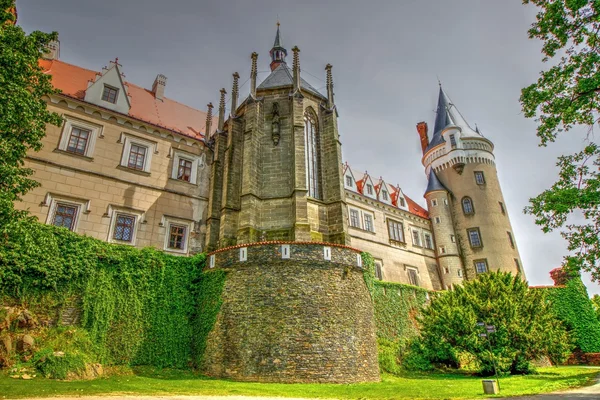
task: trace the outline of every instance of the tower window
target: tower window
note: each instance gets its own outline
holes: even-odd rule
[[[467,229],[469,240],[471,247],[475,248],[482,247],[481,235],[480,234],[479,228],[469,228],[471,229]]]
[[[424,242],[425,248],[429,249],[433,249],[433,241],[431,233],[425,231],[423,234],[424,238]]]
[[[389,236],[391,241],[400,242],[404,242],[403,224],[400,222],[392,220],[388,220],[388,228]]]
[[[519,262],[518,258],[514,258],[514,261],[516,266],[519,273],[522,273],[522,268]]]
[[[474,171],[475,180],[478,185],[483,185],[485,184],[485,180],[483,171]]]
[[[437,224],[441,223],[441,217],[437,216],[435,218],[435,223]]]
[[[446,254],[446,247],[444,246],[439,246],[439,254]]]
[[[457,275],[458,277],[462,277],[462,270],[459,268],[457,271]]]
[[[452,148],[456,148],[457,147],[455,135],[454,134],[450,134],[449,136],[451,145]]]
[[[308,188],[309,196],[319,199],[321,198],[320,187],[320,170],[319,165],[320,163],[318,150],[319,146],[317,127],[317,119],[313,112],[309,110],[304,114],[305,130],[305,153],[306,175],[306,183]]]
[[[504,204],[501,202],[499,202],[500,210],[503,215],[506,213],[505,210]]]
[[[508,237],[510,245],[514,250],[515,246],[515,245],[513,237],[511,232],[507,232]]]
[[[456,241],[455,235],[453,234],[451,234],[450,237],[452,243],[455,243]]]
[[[462,199],[462,203],[463,213],[467,215],[474,214],[474,209],[472,200],[468,197],[465,197]]]
[[[102,99],[102,100],[115,104],[117,99],[118,93],[118,89],[110,86],[105,85],[103,90]]]
[[[438,204],[438,203],[437,199],[432,199],[431,203],[433,207],[434,206],[437,206]]]
[[[372,232],[374,232],[373,220],[373,216],[369,214],[365,213],[363,213],[364,219],[364,224],[365,230]]]
[[[352,209],[350,209],[350,226],[360,228],[360,225],[359,214],[358,210]]]
[[[421,247],[421,238],[420,233],[418,230],[414,229],[412,231],[412,235],[413,245],[419,247]]]
[[[487,260],[485,259],[481,259],[483,260],[475,260],[474,263],[476,271],[479,274],[488,272]]]

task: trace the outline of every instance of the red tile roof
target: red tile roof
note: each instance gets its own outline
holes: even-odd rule
[[[165,97],[161,100],[157,99],[151,91],[127,82],[128,93],[131,106],[128,115],[135,119],[198,139],[203,139],[205,132],[206,112],[195,109]],[[54,87],[61,90],[63,95],[78,99],[83,101],[89,81],[94,79],[99,72],[89,70],[57,60],[40,60],[40,64],[46,73],[51,74]],[[212,131],[214,132],[217,126],[217,119],[213,116]]]

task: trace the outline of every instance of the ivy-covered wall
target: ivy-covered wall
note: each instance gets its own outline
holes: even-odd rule
[[[584,353],[595,353],[600,352],[600,322],[597,318],[585,286],[579,276],[573,276],[563,282],[564,286],[550,287],[542,289],[546,291],[547,298],[552,302],[553,308],[558,317],[563,321],[574,342],[576,349]]]
[[[399,371],[400,358],[405,350],[408,341],[419,333],[417,318],[422,308],[428,301],[429,292],[425,289],[409,285],[380,281],[375,279],[375,269],[373,257],[368,253],[362,253],[365,282],[371,294],[374,308],[374,314],[378,344],[378,351],[380,368],[387,372],[395,373]]]
[[[0,240],[0,303],[23,304],[33,308],[44,303],[47,309],[58,309],[75,297],[80,299],[82,314],[81,323],[99,349],[101,362],[109,364],[152,365],[162,367],[185,367],[201,357],[206,336],[215,321],[225,274],[202,273],[205,256],[183,257],[173,256],[154,249],[139,249],[128,246],[110,244],[65,230],[25,220],[13,226]],[[200,339],[192,341],[192,336]]]

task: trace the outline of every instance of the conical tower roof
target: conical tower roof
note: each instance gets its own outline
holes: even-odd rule
[[[426,151],[444,142],[442,135],[442,131],[447,127],[451,125],[461,128],[463,136],[472,137],[483,137],[479,133],[472,129],[458,109],[444,91],[440,85],[436,112],[436,116],[432,138],[426,149]]]
[[[426,195],[431,192],[439,191],[443,191],[450,192],[441,182],[437,176],[432,168],[430,171],[428,179],[428,183],[427,188],[424,194],[425,195]]]

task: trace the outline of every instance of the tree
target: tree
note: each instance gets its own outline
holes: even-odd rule
[[[20,200],[21,196],[40,184],[29,177],[34,173],[31,169],[24,167],[24,158],[29,150],[39,151],[42,145],[41,140],[45,134],[46,124],[60,125],[62,121],[59,115],[47,110],[46,103],[42,98],[58,92],[51,86],[51,76],[44,74],[37,61],[46,50],[49,43],[57,38],[57,33],[48,34],[36,31],[28,35],[15,24],[15,0],[0,0],[0,89],[0,152],[0,226],[5,227],[8,222],[23,216],[27,213],[15,211],[14,202]]]
[[[556,63],[546,71],[542,71],[537,82],[523,89],[520,98],[523,111],[526,117],[538,119],[537,133],[542,147],[576,126],[588,126],[587,143],[579,153],[559,157],[557,165],[560,169],[558,181],[550,188],[529,201],[531,205],[525,208],[525,212],[533,215],[544,232],[562,229],[561,234],[567,240],[570,253],[563,262],[567,268],[591,272],[593,281],[600,281],[600,149],[593,139],[593,129],[598,126],[600,115],[600,0],[523,0],[524,4],[533,4],[539,8],[536,21],[528,31],[529,37],[543,40],[543,62],[552,60]],[[575,223],[572,217],[581,217]]]
[[[596,294],[591,298],[592,305],[596,314],[597,319],[600,321],[600,295]]]
[[[521,277],[505,273],[496,272],[482,275],[479,279],[465,282],[464,286],[457,286],[455,290],[443,292],[435,296],[420,318],[421,336],[419,346],[430,361],[453,367],[460,365],[460,361],[465,355],[475,360],[481,375],[492,375],[496,366],[500,372],[509,372],[513,374],[532,372],[530,361],[546,354],[554,362],[564,361],[569,354],[571,346],[565,328],[552,311],[551,304],[546,301],[544,292],[540,290],[530,290],[527,283]],[[489,333],[486,338],[479,335],[487,330],[477,325],[478,321],[495,327],[495,332]]]

